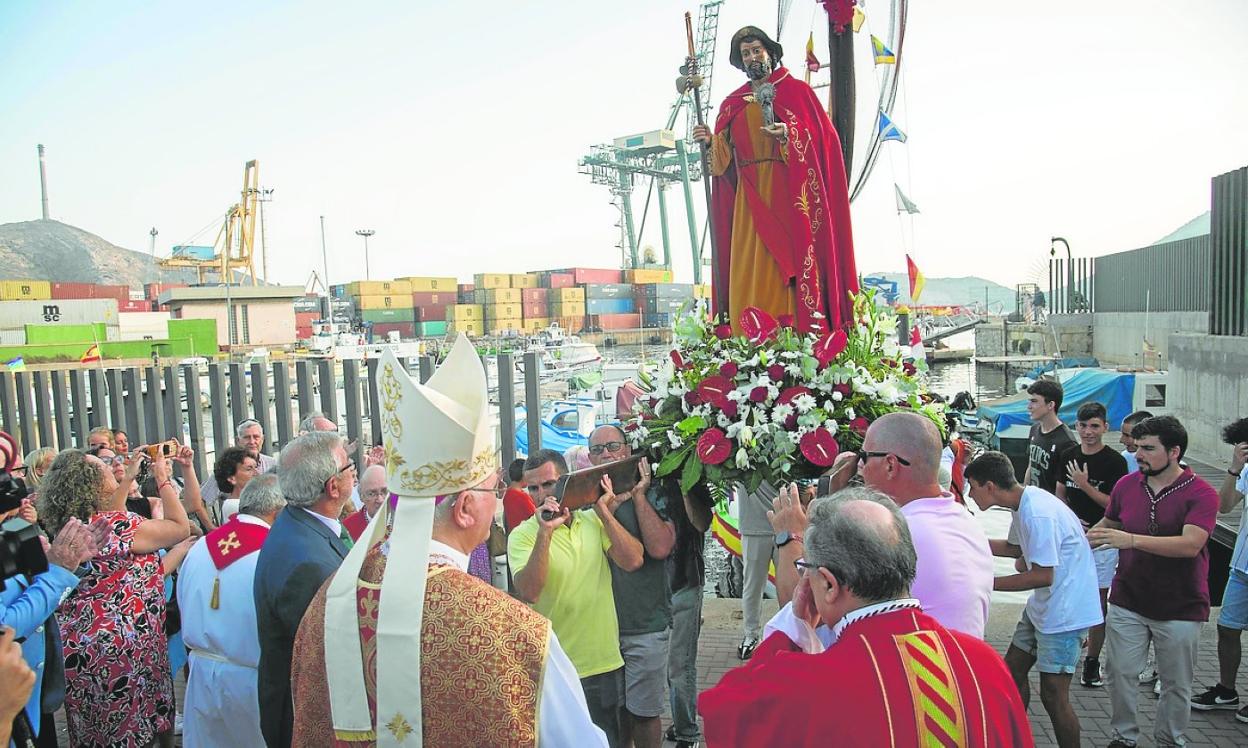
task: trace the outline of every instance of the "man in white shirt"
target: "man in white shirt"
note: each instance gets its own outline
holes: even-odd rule
[[[186,688],[183,745],[189,748],[218,745],[262,745],[257,687],[257,669],[260,653],[256,623],[253,584],[258,553],[278,512],[286,505],[275,475],[269,474],[250,481],[240,495],[238,513],[192,547],[180,569],[177,590],[179,607],[182,613],[182,631],[191,666]]]
[[[1051,493],[1034,485],[1025,488],[1016,481],[1012,462],[1001,452],[987,452],[970,463],[965,471],[971,497],[983,511],[999,505],[1015,512],[1008,539],[989,540],[995,556],[1019,558],[1019,573],[995,579],[994,589],[1005,591],[1033,590],[1004,658],[1026,706],[1030,695],[1028,674],[1034,665],[1040,671],[1041,699],[1051,719],[1058,744],[1064,748],[1079,746],[1080,723],[1069,701],[1069,690],[1089,628],[1103,622],[1099,599],[1096,568],[1082,524],[1072,510]]]
[[[258,474],[263,474],[272,470],[277,465],[277,459],[262,452],[265,446],[265,439],[263,429],[259,422],[253,419],[246,419],[238,424],[236,428],[236,440],[235,446],[257,454]],[[201,496],[205,505],[209,507],[217,506],[222,493],[215,476],[209,476],[201,485]],[[202,527],[207,533],[213,527]]]

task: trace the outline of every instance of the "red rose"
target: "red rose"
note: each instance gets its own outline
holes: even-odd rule
[[[686,404],[687,404],[691,407],[695,407],[701,404],[702,400],[697,390],[690,390],[684,394],[683,398]]]
[[[864,436],[869,426],[869,422],[865,417],[859,416],[850,421],[849,426],[853,431]]]
[[[833,392],[839,392],[843,397],[847,398],[851,396],[853,392],[852,387],[849,383],[843,383],[833,386]]]
[[[909,361],[903,362],[903,370],[907,375],[912,376],[916,374],[917,370],[915,364]]]
[[[783,380],[785,372],[785,367],[778,363],[768,367],[767,372],[770,379],[774,382],[779,382]]]
[[[721,340],[729,339],[732,335],[732,329],[730,325],[724,324],[714,327],[714,333],[717,338]]]
[[[722,376],[730,379],[736,376],[740,367],[735,363],[730,361],[724,363],[719,367],[719,371]]]
[[[818,428],[802,436],[799,443],[800,450],[807,460],[816,466],[825,467],[832,465],[839,451],[839,445],[831,433],[826,428]]]
[[[764,386],[757,386],[750,391],[749,396],[750,400],[754,402],[761,403],[767,399],[768,395],[768,388]]]
[[[801,386],[793,386],[785,389],[781,392],[777,400],[777,404],[787,404],[792,402],[798,395],[807,394],[811,392],[808,388]]]
[[[704,464],[716,465],[725,461],[731,454],[731,443],[727,438],[724,432],[714,427],[705,431],[698,439],[696,449],[697,456]]]
[[[736,401],[730,400],[724,400],[719,406],[722,413],[728,418],[732,420],[736,419],[739,413],[738,405]]]

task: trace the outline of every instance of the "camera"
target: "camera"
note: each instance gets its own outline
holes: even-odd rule
[[[22,574],[29,578],[48,570],[48,564],[40,540],[39,528],[20,518],[14,517],[0,524],[0,581]],[[22,499],[27,497],[28,491],[23,481],[7,472],[0,472],[0,513],[5,513],[20,507]]]
[[[167,459],[177,456],[179,445],[174,439],[159,443],[142,447],[142,452],[147,455],[151,460],[163,455]]]

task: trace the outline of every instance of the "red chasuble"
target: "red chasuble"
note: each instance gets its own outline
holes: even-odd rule
[[[219,573],[236,561],[260,550],[270,528],[262,525],[241,522],[236,515],[204,537],[204,542],[218,574],[215,579],[209,607],[215,610],[219,607]]]
[[[865,618],[847,626],[838,642],[820,654],[801,653],[784,633],[773,633],[759,646],[748,663],[726,673],[717,686],[703,693],[698,700],[708,746],[861,746],[865,748],[924,746],[994,746],[1026,748],[1035,745],[1019,694],[1001,657],[982,640],[943,628],[934,618],[909,608]]]
[[[850,319],[852,308],[846,292],[858,290],[850,217],[848,188],[839,136],[811,87],[793,76],[782,66],[767,77],[775,86],[774,112],[776,121],[788,125],[789,141],[783,163],[776,163],[767,201],[763,199],[749,164],[762,157],[753,153],[751,126],[743,114],[755,102],[749,82],[730,94],[722,103],[714,128],[716,135],[726,132],[733,146],[732,165],[723,175],[713,178],[712,205],[720,277],[728,282],[733,242],[733,215],[738,191],[745,191],[753,224],[784,279],[796,295],[796,321],[800,330],[839,328]],[[721,301],[722,309],[729,309],[726,296]]]

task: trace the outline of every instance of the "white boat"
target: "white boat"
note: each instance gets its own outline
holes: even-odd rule
[[[582,341],[577,335],[569,335],[555,322],[527,340],[522,353],[537,352],[542,366],[541,375],[573,373],[596,367],[603,359],[595,345]],[[523,372],[523,355],[518,355],[517,360],[518,371]]]

